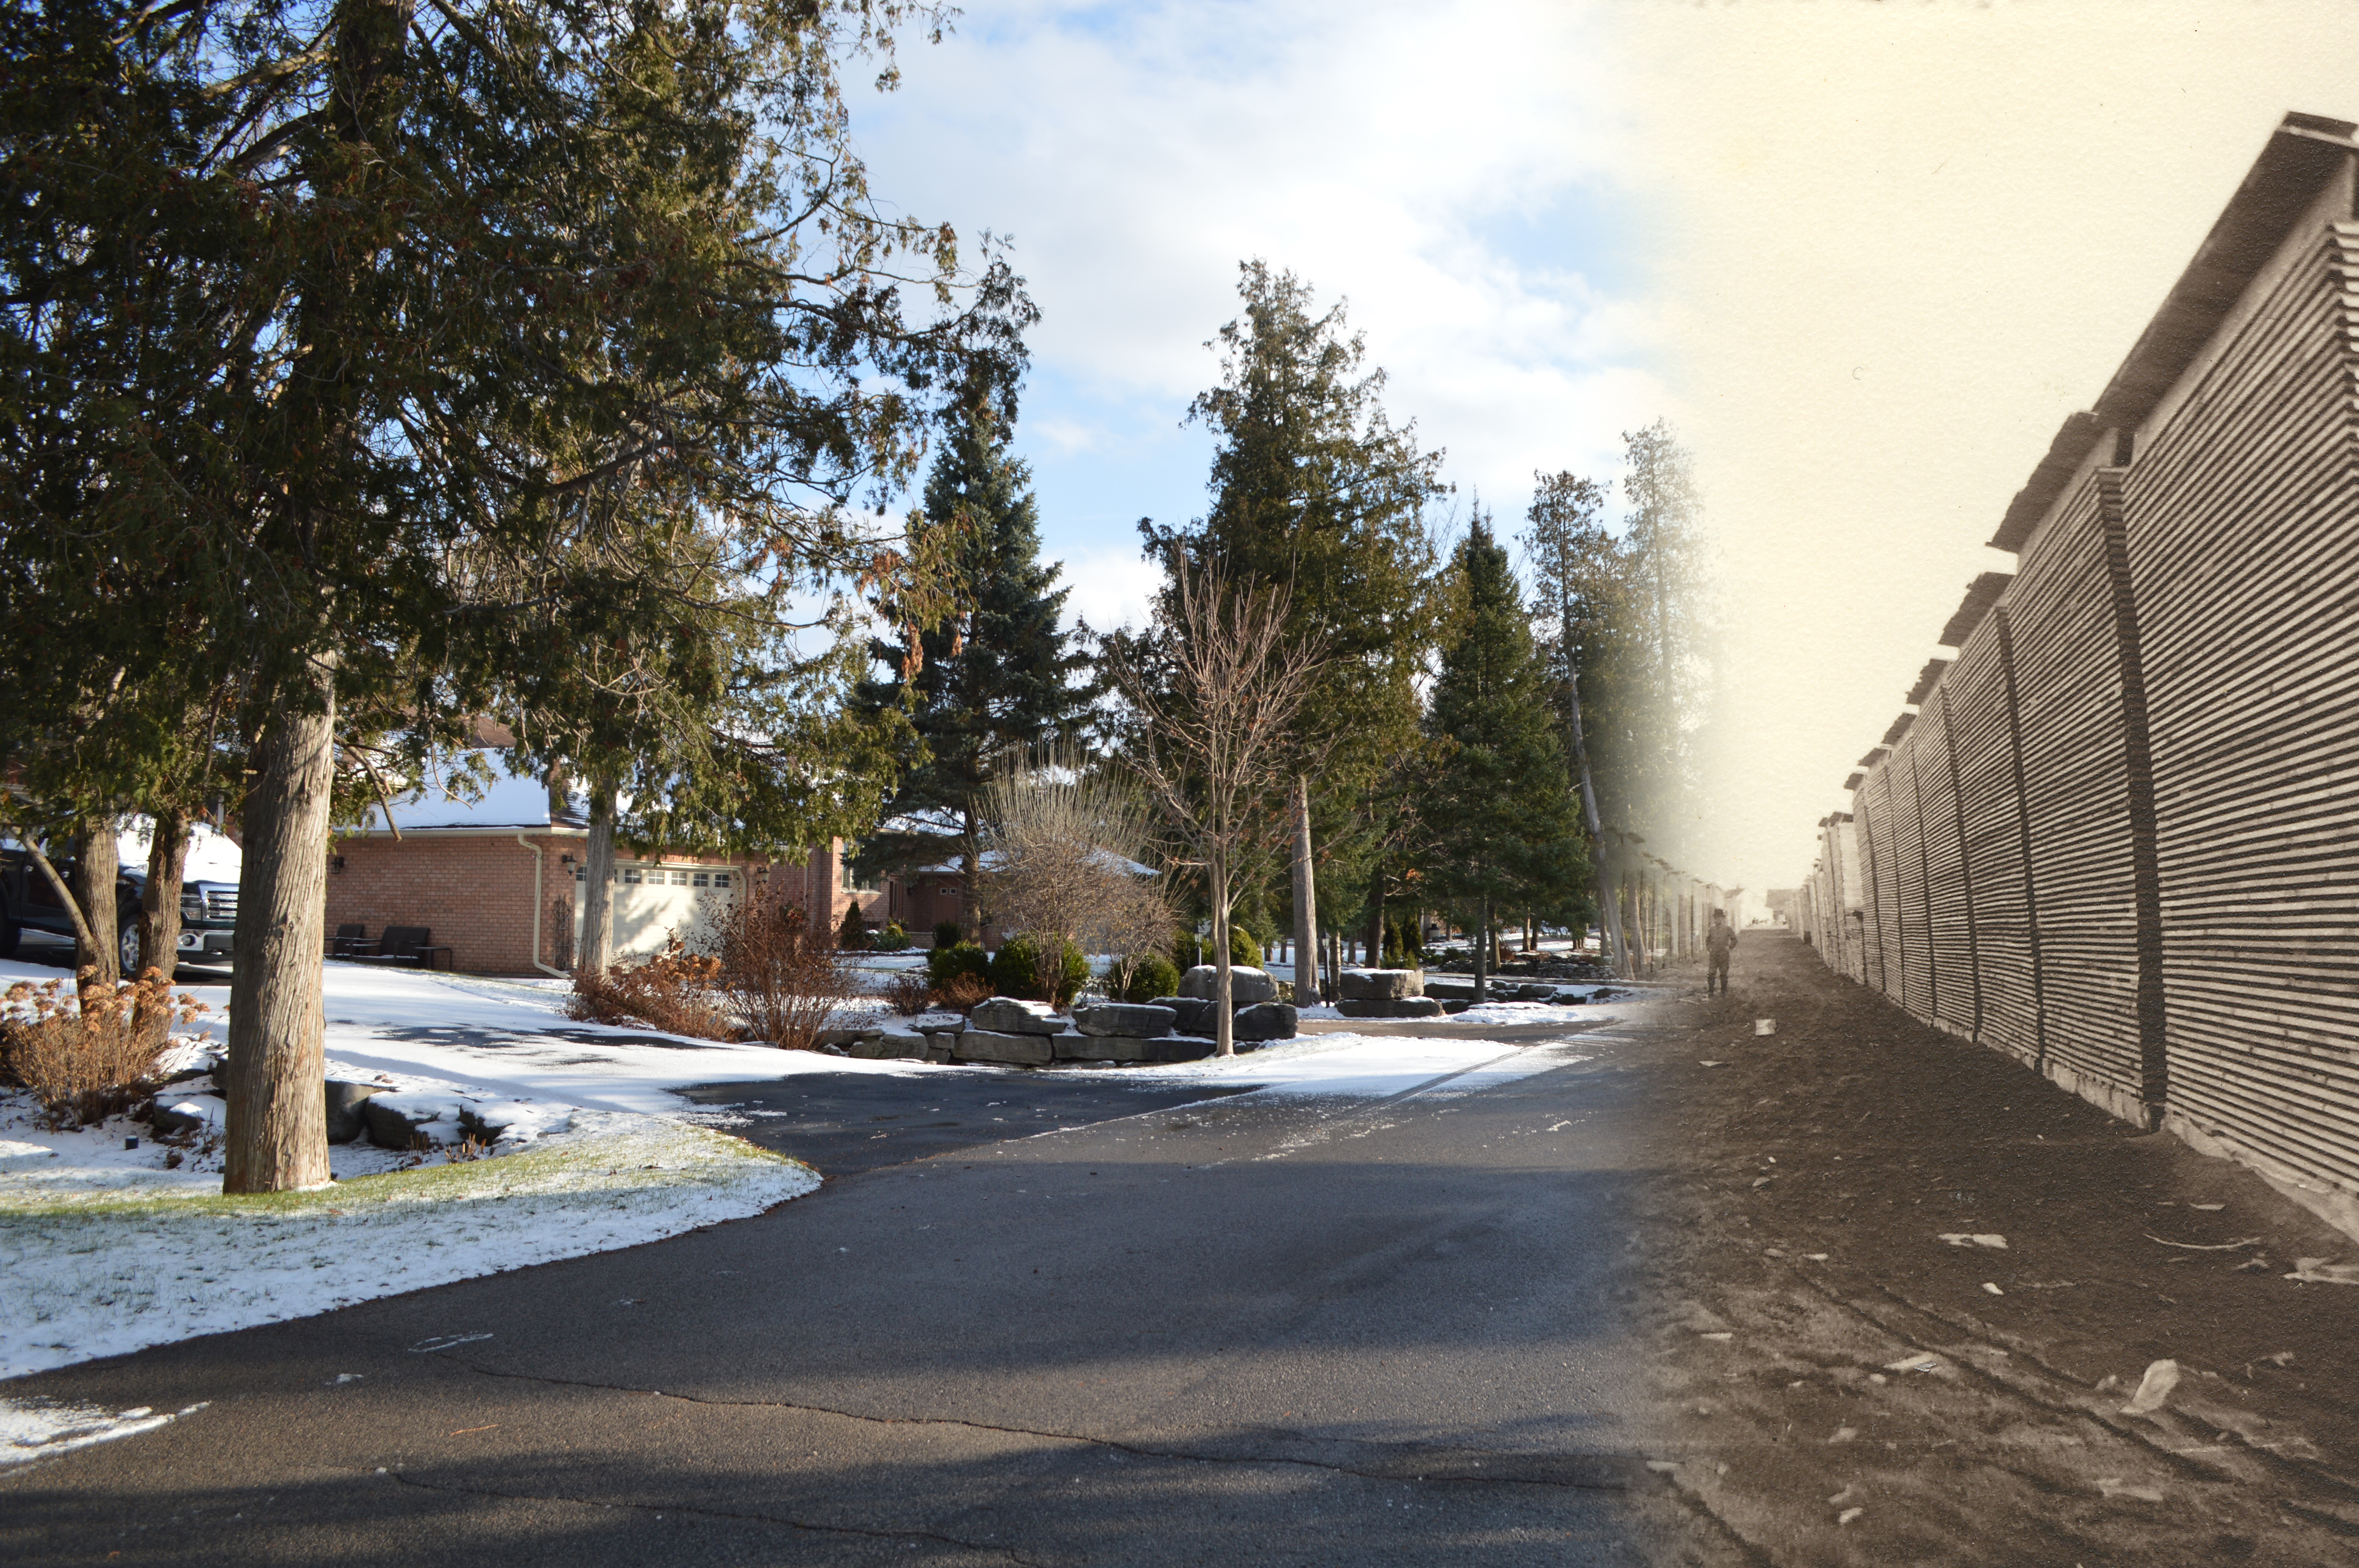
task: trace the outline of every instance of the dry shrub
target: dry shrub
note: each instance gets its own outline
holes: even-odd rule
[[[83,968],[73,989],[62,979],[38,985],[19,980],[0,996],[7,1007],[0,1024],[0,1065],[39,1100],[52,1122],[63,1126],[94,1124],[146,1098],[153,1087],[172,1022],[192,1022],[210,1010],[186,992],[175,999],[165,976],[151,967],[135,982],[98,983],[95,968]]]
[[[1053,951],[1060,938],[1077,942],[1084,953],[1124,953],[1149,951],[1167,941],[1174,923],[1164,879],[1139,862],[1153,838],[1154,818],[1146,803],[1103,770],[1093,770],[1080,754],[1054,746],[1044,752],[1015,760],[986,790],[983,838],[989,867],[984,890],[995,919],[1001,928],[1030,935]]]
[[[836,1009],[849,994],[849,978],[838,964],[831,934],[823,926],[814,931],[800,907],[750,896],[733,908],[722,927],[719,985],[727,1012],[748,1037],[786,1049],[812,1050]]]
[[[734,1039],[735,1033],[719,994],[723,965],[718,959],[689,952],[677,930],[669,934],[664,949],[637,965],[611,967],[603,975],[576,970],[566,1010],[570,1017],[612,1025],[636,1025],[670,1033],[715,1040]]]
[[[986,977],[969,973],[959,973],[931,989],[932,1000],[940,1006],[962,1012],[969,1011],[976,1005],[995,994],[995,988]]]
[[[932,988],[927,976],[922,973],[906,971],[893,976],[883,989],[888,1004],[897,1014],[913,1016],[927,1011],[932,1002]]]

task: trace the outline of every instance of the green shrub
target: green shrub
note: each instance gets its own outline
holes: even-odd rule
[[[960,923],[953,919],[937,923],[933,932],[934,946],[938,949],[951,947],[959,944],[962,939],[962,932]]]
[[[891,922],[874,939],[874,946],[877,951],[895,952],[906,950],[911,946],[911,941],[903,926],[897,921]]]
[[[847,903],[842,920],[837,933],[837,946],[846,950],[865,950],[870,945],[869,934],[858,903]]]
[[[1069,939],[1060,940],[1060,954],[1044,963],[1041,945],[1029,935],[1019,935],[1006,942],[992,960],[989,978],[1000,995],[1048,1001],[1059,1007],[1066,1006],[1089,979],[1088,962],[1078,945]]]
[[[947,989],[959,976],[971,976],[987,982],[991,970],[990,960],[981,945],[972,942],[954,942],[946,946],[938,946],[927,954],[927,967],[929,982],[937,989]]]
[[[1123,960],[1109,978],[1110,989],[1117,987],[1120,1000],[1131,1002],[1144,1002],[1176,994],[1180,972],[1169,957],[1158,951]]]
[[[1191,933],[1182,933],[1175,941],[1175,961],[1180,970],[1214,961],[1214,950],[1211,942]],[[1264,951],[1254,936],[1240,925],[1231,925],[1230,955],[1233,967],[1262,967]]]

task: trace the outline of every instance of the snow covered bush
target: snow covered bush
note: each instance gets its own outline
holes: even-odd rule
[[[146,1097],[158,1075],[158,1062],[169,1046],[169,1024],[193,1022],[208,1010],[187,993],[174,999],[168,980],[153,968],[135,982],[98,983],[95,968],[84,968],[71,990],[62,979],[40,984],[18,980],[0,998],[7,1005],[0,1022],[0,1068],[32,1093],[53,1120],[63,1125],[92,1124]]]

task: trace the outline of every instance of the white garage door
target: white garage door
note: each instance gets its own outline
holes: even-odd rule
[[[613,882],[614,951],[617,960],[640,957],[661,951],[671,933],[677,929],[690,951],[710,954],[717,949],[721,925],[738,894],[742,874],[731,869],[617,861]],[[575,934],[578,951],[582,903],[577,885]],[[576,867],[578,885],[587,873]]]

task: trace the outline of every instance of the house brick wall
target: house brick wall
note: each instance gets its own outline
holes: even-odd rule
[[[351,838],[335,845],[327,879],[326,925],[331,935],[340,924],[360,923],[374,938],[388,925],[427,926],[436,944],[451,947],[455,970],[493,975],[538,973],[534,961],[558,968],[570,967],[576,885],[568,855],[579,865],[587,856],[582,834],[525,833],[525,838],[544,852],[539,891],[539,951],[533,951],[535,857],[510,834],[436,834],[429,829],[411,829],[398,841],[382,834]],[[749,864],[726,856],[636,855],[618,848],[617,860],[745,869],[758,894],[799,904],[833,931],[854,897],[865,906],[883,898],[882,893],[850,894],[842,889],[839,840],[814,851],[804,861]]]
[[[345,839],[334,847],[327,878],[326,925],[332,934],[340,924],[361,923],[375,938],[389,925],[429,927],[435,944],[452,947],[454,969],[486,974],[534,973],[535,858],[514,836],[438,836],[415,829],[399,840],[378,836]],[[561,941],[570,940],[573,882],[560,857],[583,853],[579,835],[527,834],[526,838],[542,849],[545,864],[539,882],[540,961],[553,964]]]

